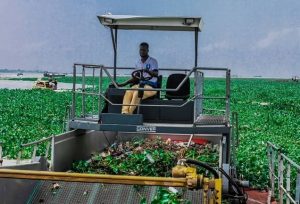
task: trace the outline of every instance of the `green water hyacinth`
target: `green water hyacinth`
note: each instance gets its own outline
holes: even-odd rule
[[[278,146],[282,147],[289,157],[300,164],[300,83],[296,83],[288,80],[244,79],[232,79],[231,84],[231,111],[239,113],[239,145],[237,149],[237,168],[241,176],[245,179],[250,180],[253,186],[259,188],[265,188],[268,184],[268,172],[266,150],[266,142],[270,141]],[[66,92],[58,93],[47,90],[14,90],[0,89],[0,139],[3,144],[4,157],[12,158],[16,158],[20,144],[34,141],[50,135],[61,133],[64,119],[66,105],[71,104],[71,92]],[[224,86],[225,86],[224,80],[218,79],[206,79],[204,83],[205,87],[204,92],[204,96],[224,96],[225,92]],[[204,108],[220,108],[224,107],[224,102],[210,100],[204,102]],[[31,148],[26,148],[23,154],[25,158],[30,158],[31,154]],[[61,82],[72,82],[72,77],[65,77]],[[44,154],[45,147],[43,146],[38,150],[38,154]],[[90,108],[92,100],[88,99],[87,103]],[[106,78],[104,87],[108,86],[109,82]],[[87,79],[87,84],[91,84],[92,79]],[[193,94],[193,80],[191,80],[191,86]]]

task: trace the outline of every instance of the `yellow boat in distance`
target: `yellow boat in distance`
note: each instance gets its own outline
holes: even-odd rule
[[[50,79],[48,80],[44,80],[38,79],[38,80],[34,82],[33,89],[46,89],[57,90],[57,82],[54,78],[54,80]]]

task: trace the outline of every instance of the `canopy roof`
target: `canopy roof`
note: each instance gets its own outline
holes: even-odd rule
[[[201,31],[203,24],[201,17],[153,17],[143,16],[121,15],[102,15],[97,17],[101,24],[108,27],[121,29],[128,30],[155,30],[176,31]]]

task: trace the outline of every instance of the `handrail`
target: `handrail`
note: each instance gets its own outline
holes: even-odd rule
[[[194,99],[196,98],[201,99],[218,99],[222,100],[227,99],[226,97],[212,96],[207,97],[205,96],[195,95],[191,98]],[[89,92],[79,91],[75,91],[75,93],[79,94],[92,95],[99,96],[103,96],[103,94]],[[125,89],[128,90],[134,90],[136,89],[127,88],[129,89]],[[216,110],[218,109],[213,109]],[[151,90],[153,90],[152,88]]]
[[[119,106],[141,106],[148,107],[146,106],[151,107],[175,107],[173,108],[178,107],[182,107],[189,103],[191,101],[197,97],[195,96],[191,98],[190,98],[183,103],[184,104],[178,105],[163,105],[159,104],[161,105],[149,104],[117,104],[112,102],[102,94],[101,95],[106,101],[112,105]]]
[[[22,155],[22,152],[23,148],[31,146],[35,146],[33,148],[32,158],[31,156],[31,162],[34,162],[36,155],[39,143],[40,144],[48,141],[49,143],[47,144],[45,156],[47,159],[51,145],[53,149],[54,141],[54,135],[51,135],[51,136],[32,142],[24,144],[21,144],[20,149],[18,153],[17,160],[16,159],[16,164],[20,164]],[[51,155],[51,164],[53,160],[53,155]]]
[[[117,82],[113,77],[109,71],[109,69],[115,69],[115,67],[106,67],[103,65],[92,65],[75,63],[73,67],[73,82],[72,111],[71,118],[74,119],[75,117],[76,93],[82,95],[82,103],[81,114],[85,119],[85,99],[86,95],[96,96],[99,97],[98,101],[99,119],[103,100],[107,102],[111,105],[120,106],[138,106],[136,107],[144,106],[153,107],[157,106],[162,107],[177,107],[179,108],[185,106],[189,101],[195,100],[194,109],[194,118],[199,117],[197,116],[203,112],[203,107],[201,105],[203,99],[208,99],[225,100],[225,108],[224,115],[228,124],[229,119],[230,103],[230,71],[228,68],[206,67],[195,67],[189,70],[183,69],[175,69],[163,68],[159,70],[174,71],[187,71],[186,75],[177,86],[176,88],[159,88],[123,87],[119,86]],[[227,72],[225,77],[226,81],[225,87],[226,91],[225,95],[221,97],[217,96],[213,96],[209,97],[203,96],[203,91],[196,90],[187,101],[180,105],[165,105],[161,104],[157,105],[147,104],[120,104],[114,103],[107,98],[104,94],[103,89],[103,82],[102,78],[104,73],[108,78],[111,83],[115,89],[124,90],[147,91],[174,92],[180,90],[191,76],[194,72],[196,78],[198,77],[198,73],[201,73],[202,79],[203,81],[203,72],[200,71],[218,71]],[[95,92],[96,91],[89,91],[85,90],[85,76],[88,71],[88,69],[92,69],[93,77],[94,79],[95,75],[95,69],[99,70],[99,78],[100,76],[99,85],[99,91]],[[83,78],[82,81],[82,90],[77,90],[75,85],[76,83],[76,73],[79,68],[83,69],[81,73]],[[135,69],[126,67],[123,68],[117,67],[117,69]],[[201,111],[197,109],[198,105],[202,107]],[[201,86],[203,90],[203,84]]]
[[[189,70],[187,69],[178,69],[160,68],[160,70],[164,71],[172,71],[172,70],[176,71],[180,70],[181,71],[188,71],[188,73],[178,86],[174,89],[163,89],[153,88],[149,89],[145,88],[131,88],[129,89],[134,90],[153,91],[164,91],[175,92],[179,90],[188,79],[194,71],[201,70],[220,71],[227,71],[230,69],[226,68],[222,68],[204,67],[196,67],[194,68]],[[110,80],[116,88],[117,89],[124,90],[128,90],[129,88],[127,88],[119,87],[118,85],[111,75],[107,70],[108,69],[114,69],[114,67],[106,67],[102,65],[90,65],[74,64],[76,67],[76,65],[80,65],[86,68],[96,68],[103,69]],[[134,68],[129,68],[124,67],[124,68],[119,67],[117,68],[126,69],[136,69]]]
[[[81,66],[87,68],[92,68],[99,69],[105,65],[100,65],[86,64],[82,64],[76,63],[73,65],[77,66]],[[191,70],[190,69],[174,68],[161,68],[158,70],[163,71],[182,71],[186,72]],[[137,68],[134,67],[116,67],[117,70],[133,70]],[[114,67],[109,67],[107,66],[106,68],[112,70],[116,68]]]
[[[194,98],[203,99],[218,99],[222,100],[227,99],[227,97],[213,96],[202,96],[198,95],[198,97],[196,96],[191,97],[194,99]],[[91,92],[80,91],[76,90],[75,92],[74,90],[74,93],[86,95],[102,96],[104,95],[102,94]],[[137,90],[139,89],[132,88],[128,87],[130,88],[124,88],[124,90]],[[156,89],[144,89],[147,90],[152,90],[152,91]],[[216,109],[215,109],[213,110],[218,110]],[[225,109],[224,111],[226,111]]]
[[[91,95],[100,96],[106,101],[110,104],[116,106],[136,106],[153,107],[182,107],[186,105],[188,103],[196,98],[201,99],[227,99],[224,97],[206,97],[194,96],[185,101],[183,104],[179,105],[166,105],[158,104],[160,105],[150,104],[119,104],[111,102],[105,95],[98,93],[90,93],[86,92],[76,91],[75,93],[83,94],[87,95]],[[211,110],[223,112],[227,111],[226,110],[210,109],[208,110]]]
[[[268,141],[267,144],[269,146],[270,146],[276,150],[280,150],[281,149],[275,146],[275,145]]]
[[[224,68],[212,67],[194,67],[198,70],[202,70],[211,71],[226,71],[226,72],[230,70],[228,68]]]
[[[189,72],[177,87],[178,88],[172,89],[165,89],[159,88],[161,89],[153,88],[149,89],[145,88],[131,88],[131,90],[135,90],[150,91],[168,91],[175,92],[179,90],[188,79],[190,75],[194,72],[194,69],[190,70]],[[103,68],[102,66],[102,68],[105,72],[106,73],[110,80],[116,88],[117,89],[124,90],[128,90],[128,88],[123,88],[118,86],[118,85],[111,75],[104,66]]]
[[[48,136],[50,137],[45,138],[32,142],[24,144],[21,144],[21,147],[25,147],[32,146],[33,145],[42,143],[51,139],[52,139],[53,136]]]
[[[281,153],[281,156],[296,168],[298,168],[296,169],[300,171],[300,165],[297,164],[285,155],[286,154]]]
[[[96,68],[101,69],[99,68],[104,67],[104,65],[87,64],[79,63],[74,63],[74,66],[82,66],[88,68]],[[220,71],[226,71],[230,70],[228,68],[214,67],[197,67],[195,68],[199,68],[203,70]],[[166,71],[190,71],[191,69],[173,68],[159,68],[159,70]],[[126,69],[130,70],[137,69],[134,67],[116,67],[116,69]],[[115,69],[115,67],[106,66],[107,69]]]
[[[199,70],[203,70],[220,71],[228,71],[228,69],[226,68],[210,68],[200,67],[196,67],[188,71],[185,77],[178,86],[174,89],[170,89],[154,88],[149,89],[145,88],[131,88],[129,89],[134,90],[151,91],[162,91],[175,92],[179,90],[188,79],[191,75],[194,72]],[[124,90],[128,90],[129,88],[127,88],[119,87],[118,85],[111,75],[107,70],[107,67],[104,67],[104,66],[100,68],[103,69],[110,80],[116,88],[117,89]]]
[[[282,149],[277,147],[273,144],[271,142],[267,142],[267,151],[269,159],[269,173],[271,188],[270,190],[273,197],[275,196],[275,179],[276,179],[278,183],[278,187],[277,189],[279,193],[279,203],[282,204],[284,199],[284,195],[288,196],[287,197],[287,203],[291,202],[296,204],[300,203],[300,166],[293,161],[284,154],[282,153]],[[296,185],[295,198],[292,198],[292,195],[290,194],[291,174],[291,167],[292,167],[296,168],[297,172],[297,178]],[[284,187],[284,169],[287,169],[286,174],[286,187]],[[275,170],[275,161],[277,157],[277,170]],[[278,175],[279,176],[276,176],[275,171],[277,171]],[[285,162],[287,166],[287,167],[284,166]]]

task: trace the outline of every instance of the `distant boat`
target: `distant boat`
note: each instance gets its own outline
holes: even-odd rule
[[[57,90],[57,82],[56,80],[52,81],[51,79],[51,81],[47,81],[39,79],[38,80],[34,82],[33,88],[36,89],[44,89]]]
[[[298,76],[294,76],[293,78],[292,76],[292,81],[298,82],[300,78]]]
[[[65,77],[66,74],[61,74],[49,72],[45,71],[43,75],[45,77]]]
[[[23,76],[23,73],[19,72],[18,74],[17,72],[17,76]]]

